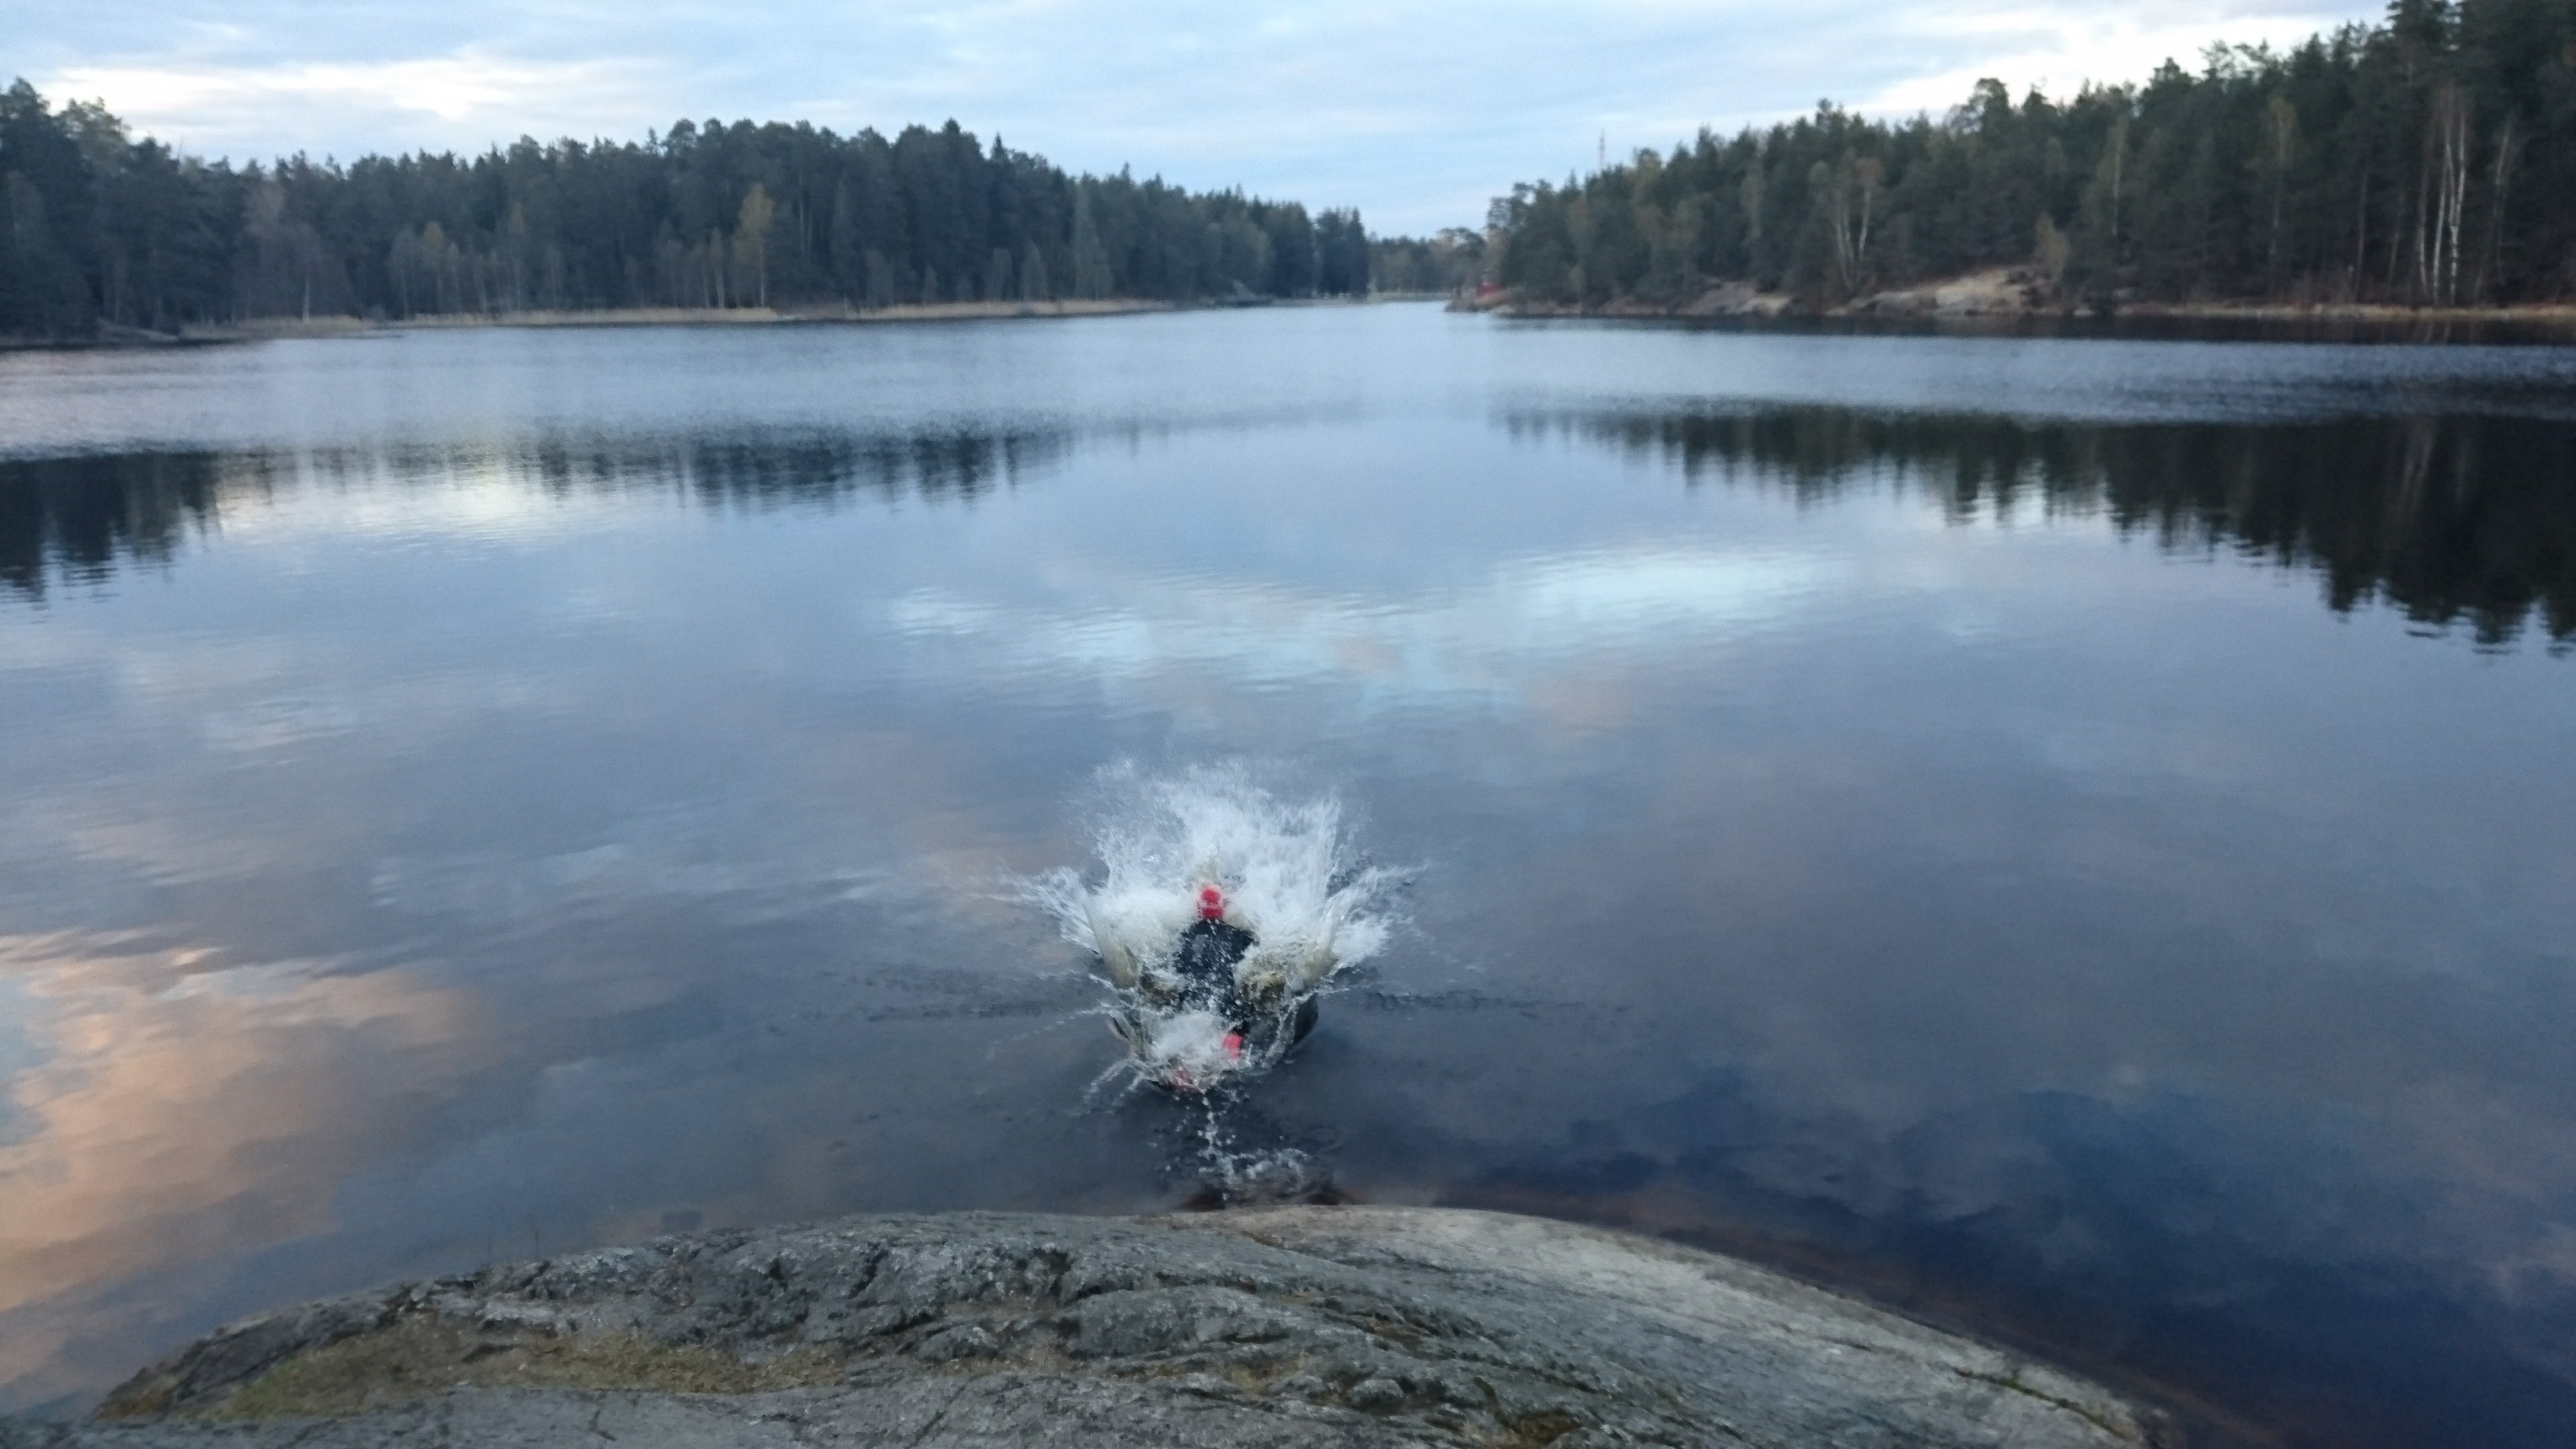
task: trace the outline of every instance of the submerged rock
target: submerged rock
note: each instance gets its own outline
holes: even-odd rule
[[[472,1447],[616,1441],[621,1446],[995,1445],[1443,1445],[2112,1446],[2156,1443],[2156,1417],[2098,1386],[1737,1262],[1645,1239],[1536,1219],[1446,1209],[1300,1207],[1139,1219],[992,1214],[862,1217],[800,1228],[687,1236],[379,1290],[232,1326],[141,1372],[112,1394],[91,1424],[0,1424],[5,1449],[351,1446],[417,1441]]]

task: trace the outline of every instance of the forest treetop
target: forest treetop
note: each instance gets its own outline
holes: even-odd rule
[[[2196,72],[2169,62],[2138,85],[2088,86],[2065,101],[1987,81],[1945,116],[1876,121],[1826,103],[1800,120],[1690,142],[1498,199],[1483,231],[1371,243],[1356,213],[1065,171],[950,124],[845,136],[804,124],[683,122],[642,142],[523,141],[470,158],[437,153],[239,166],[188,159],[88,103],[52,108],[23,80],[0,97],[0,335],[81,336],[106,323],[170,331],[188,323],[331,313],[395,318],[453,312],[1124,297],[1190,300],[1452,290],[1485,279],[1552,304],[1683,306],[1716,285],[1745,283],[1823,306],[1983,269],[2010,268],[2049,302],[2110,308],[2130,301],[2373,302],[2439,306],[2559,301],[2576,295],[2576,4],[2568,0],[2394,0],[2379,25],[2349,25],[2287,50],[2211,47]]]
[[[187,323],[326,314],[379,316],[642,307],[723,307],[835,300],[866,308],[916,302],[1354,295],[1368,290],[1369,244],[1358,214],[1117,176],[1071,176],[1037,156],[947,125],[843,136],[806,124],[682,121],[642,142],[521,141],[471,158],[429,153],[318,163],[300,155],[267,165],[200,161],[129,130],[98,104],[52,106],[22,79],[0,101],[0,334],[82,336],[102,322],[169,332]]]
[[[2379,25],[2349,25],[2287,50],[2212,46],[2196,73],[2169,61],[2140,85],[2088,86],[2067,101],[1986,81],[1945,117],[1878,122],[1824,103],[1812,116],[1723,138],[1707,130],[1664,156],[1651,151],[1561,184],[1522,184],[1492,209],[1498,280],[1537,300],[1591,306],[1621,301],[1679,305],[1719,282],[1748,282],[1820,305],[1992,267],[2021,268],[2038,292],[2065,304],[2190,299],[2450,305],[2560,300],[2576,294],[2576,5],[2566,0],[2395,0]]]

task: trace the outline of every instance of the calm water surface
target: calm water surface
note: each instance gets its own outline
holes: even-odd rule
[[[1076,955],[1002,884],[1085,856],[1074,800],[1103,765],[1232,761],[1349,802],[1377,859],[1417,865],[1404,928],[1237,1125],[1307,1152],[1352,1197],[1503,1206],[1633,1224],[1757,1255],[2317,1443],[2561,1445],[2576,1412],[2576,361],[2567,350],[1752,335],[1516,324],[1385,307],[916,327],[420,334],[197,351],[0,358],[0,1404],[70,1411],[149,1357],[232,1315],[373,1282],[688,1228],[908,1207],[1154,1210],[1195,1192],[1170,1104],[1085,1094],[1114,1053]]]

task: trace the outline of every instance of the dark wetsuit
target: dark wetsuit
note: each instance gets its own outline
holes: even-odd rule
[[[1250,1036],[1256,1024],[1257,1009],[1238,983],[1235,968],[1255,942],[1253,934],[1226,922],[1202,918],[1188,926],[1176,944],[1172,968],[1185,980],[1189,1001],[1217,1013],[1233,1031]],[[1286,1024],[1290,1043],[1302,1040],[1314,1027],[1318,1010],[1312,996],[1298,1002],[1295,1013]]]
[[[1251,1005],[1244,1000],[1234,969],[1256,940],[1252,934],[1221,920],[1202,919],[1191,924],[1181,935],[1174,951],[1173,968],[1188,984],[1186,989],[1192,1001],[1217,1013],[1236,1031],[1247,1029]]]

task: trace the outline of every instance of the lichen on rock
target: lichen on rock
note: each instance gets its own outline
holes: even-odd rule
[[[1623,1444],[2111,1446],[2153,1443],[2157,1417],[2097,1385],[1731,1260],[1600,1230],[1504,1215],[1427,1209],[1302,1207],[1143,1219],[987,1214],[856,1218],[801,1228],[686,1236],[354,1295],[232,1326],[137,1374],[85,1425],[0,1424],[4,1449],[355,1446],[420,1435],[488,1449],[612,1433],[622,1445],[1057,1444],[1596,1446]]]

